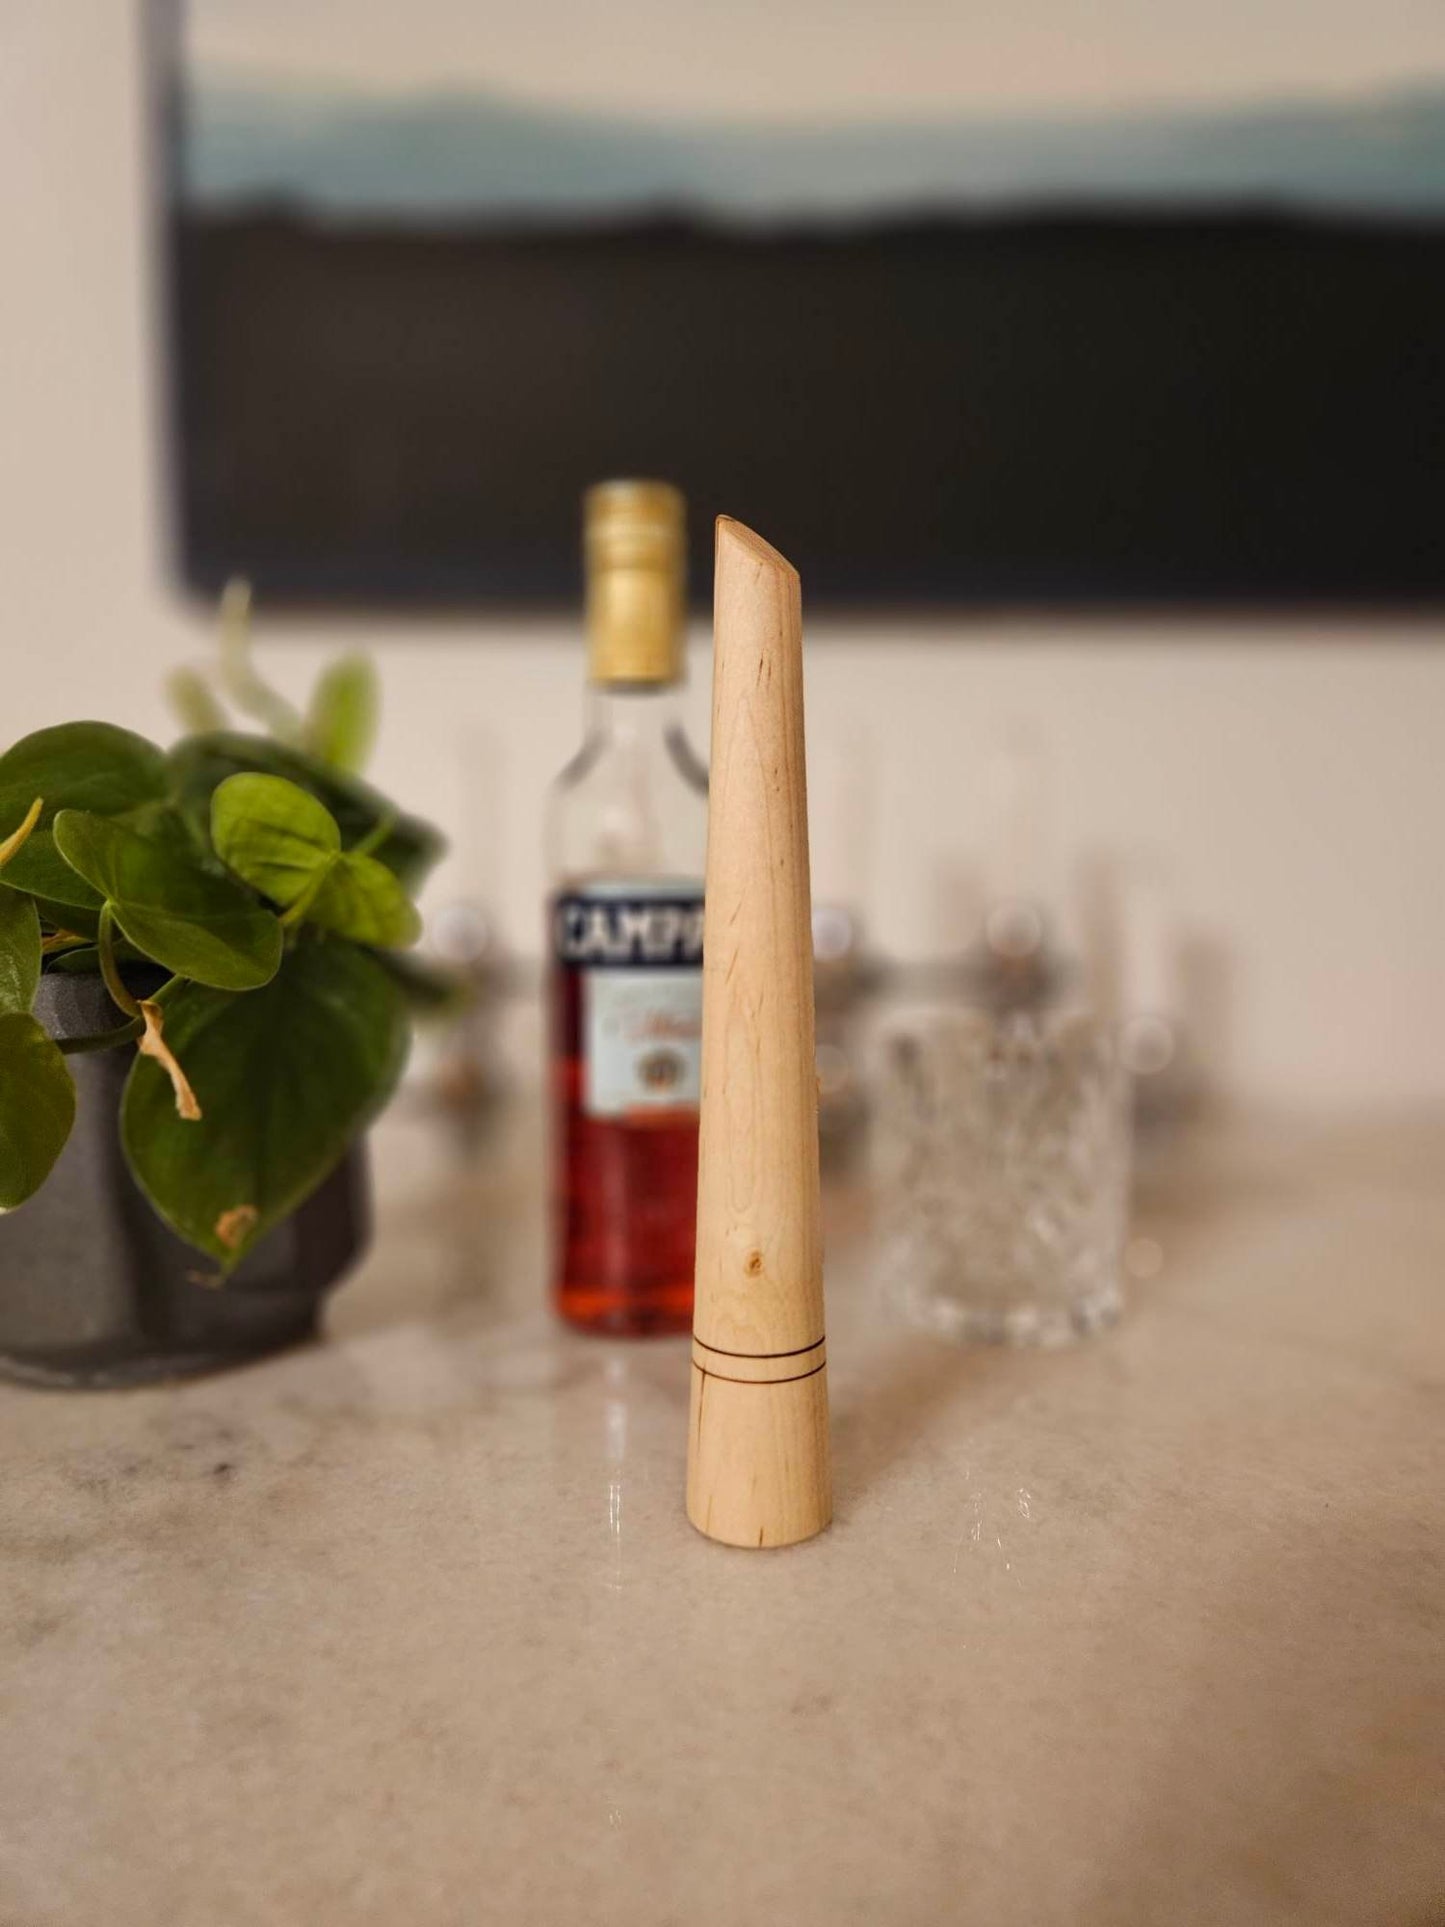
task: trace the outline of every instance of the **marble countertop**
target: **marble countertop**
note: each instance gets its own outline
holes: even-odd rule
[[[1373,1125],[1237,1130],[1199,1143],[1187,1171],[1155,1179],[1140,1226],[1162,1258],[1119,1330],[1069,1353],[959,1352],[891,1328],[876,1308],[851,1199],[833,1200],[829,1320],[839,1506],[829,1534],[787,1553],[733,1553],[693,1534],[681,1509],[688,1383],[686,1344],[610,1345],[556,1331],[542,1309],[535,1143],[523,1129],[482,1164],[446,1159],[418,1121],[385,1127],[379,1242],[359,1278],[336,1299],[328,1343],[232,1375],[167,1390],[77,1396],[0,1388],[0,1921],[7,1927],[571,1927],[713,1927],[714,1923],[1123,1927],[1439,1922],[1445,1915],[1445,1615],[1442,1611],[1445,1117]]]

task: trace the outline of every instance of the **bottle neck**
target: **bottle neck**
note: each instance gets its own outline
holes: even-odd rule
[[[661,751],[680,729],[681,715],[678,684],[674,682],[590,682],[587,691],[586,720],[588,739],[644,753],[653,744]]]
[[[586,581],[586,621],[590,677],[599,684],[666,684],[680,674],[684,615],[682,574],[679,567],[601,565],[593,561],[588,567]]]

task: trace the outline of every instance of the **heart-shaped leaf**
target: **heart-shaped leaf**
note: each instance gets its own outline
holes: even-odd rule
[[[262,737],[232,730],[182,740],[171,752],[172,777],[185,812],[203,834],[208,830],[212,792],[228,777],[242,771],[282,777],[304,789],[323,803],[339,825],[343,844],[349,848],[360,843],[383,822],[390,827],[371,854],[413,889],[444,850],[443,839],[425,823],[394,810],[384,797],[364,783],[301,751]]]
[[[111,819],[68,809],[55,820],[56,846],[69,864],[108,902],[124,935],[141,950],[173,973],[216,988],[247,991],[266,983],[276,974],[284,939],[276,918],[234,883],[186,863],[170,846],[147,838]]]
[[[95,893],[56,851],[51,830],[54,816],[69,807],[111,816],[165,795],[168,765],[162,752],[142,737],[104,722],[78,722],[41,730],[16,742],[0,759],[0,824],[8,828],[20,820],[36,796],[44,801],[39,825],[7,866],[5,881],[12,887],[63,906],[100,907]]]
[[[339,827],[318,799],[285,779],[257,774],[239,774],[222,781],[212,797],[211,830],[215,850],[238,876],[285,909],[300,903],[303,919],[357,942],[384,948],[402,948],[416,941],[421,929],[419,916],[393,872],[362,851],[341,851]]]
[[[309,752],[335,769],[352,773],[364,767],[374,743],[378,705],[376,673],[370,658],[355,653],[336,660],[323,671],[315,687],[305,725],[305,744]]]
[[[341,835],[335,819],[314,796],[283,778],[245,773],[229,777],[216,788],[211,800],[211,840],[218,855],[236,875],[285,910],[315,888],[341,852]]]
[[[364,854],[344,851],[333,864],[304,912],[307,921],[361,943],[382,948],[405,948],[416,942],[421,933],[421,918],[396,877],[378,861]]]
[[[0,883],[0,1012],[29,1012],[39,980],[41,960],[39,919],[33,901]]]
[[[61,1052],[37,1020],[26,1011],[0,1012],[0,1212],[7,1211],[27,1200],[44,1182],[65,1144],[74,1122],[75,1088]]]
[[[230,996],[184,983],[161,992],[166,1040],[184,1066],[204,1114],[198,1123],[177,1118],[171,1085],[160,1065],[138,1056],[128,1079],[122,1113],[122,1137],[133,1172],[158,1212],[182,1236],[230,1269],[265,1232],[296,1208],[322,1181],[390,1095],[405,1060],[408,1033],[402,997],[386,970],[364,951],[337,942],[306,942],[287,955],[272,983],[245,996]]]

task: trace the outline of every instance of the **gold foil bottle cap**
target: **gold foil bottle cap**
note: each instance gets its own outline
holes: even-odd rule
[[[593,682],[671,683],[681,675],[685,601],[685,502],[680,492],[669,484],[647,480],[613,480],[590,487],[584,498],[584,545],[589,676]]]

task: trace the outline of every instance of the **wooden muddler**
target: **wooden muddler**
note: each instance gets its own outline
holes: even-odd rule
[[[782,1546],[813,1536],[830,1522],[831,1488],[821,1255],[811,921],[804,746],[800,586],[796,570],[745,526],[725,517],[717,521],[712,739],[704,935],[702,1064],[695,1305],[687,1493],[688,1517],[706,1535],[739,1547]]]

